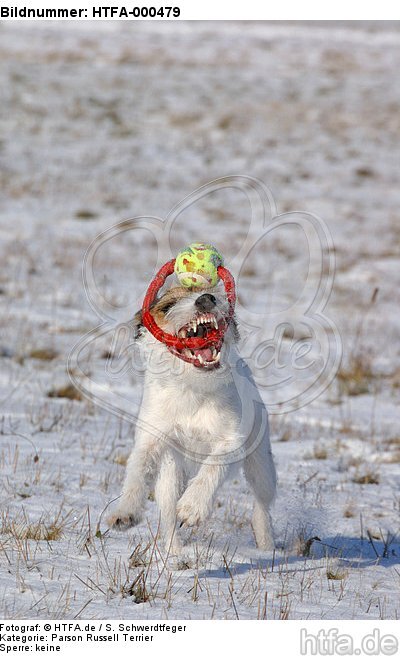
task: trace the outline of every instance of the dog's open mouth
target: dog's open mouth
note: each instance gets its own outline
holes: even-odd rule
[[[195,366],[209,369],[218,367],[220,359],[222,342],[217,345],[212,344],[204,347],[191,349],[187,348],[183,349],[182,353],[183,359],[194,364]],[[211,313],[202,313],[194,316],[191,321],[180,328],[177,334],[181,338],[188,338],[195,337],[206,338],[211,331],[218,330],[219,326],[216,316]]]

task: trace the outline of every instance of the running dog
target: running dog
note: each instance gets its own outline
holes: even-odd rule
[[[239,336],[235,317],[228,319],[228,305],[223,292],[217,287],[210,292],[185,290],[181,287],[173,287],[160,296],[151,306],[151,315],[162,330],[182,338],[197,336],[204,337],[222,321],[230,321],[221,344],[197,349],[185,349],[179,353],[159,341],[143,326],[141,310],[136,314],[133,323],[134,339],[146,364],[142,402],[137,422],[134,447],[128,460],[125,480],[116,510],[109,518],[109,524],[116,528],[128,528],[140,522],[149,490],[153,488],[159,509],[161,532],[169,553],[180,554],[182,546],[179,530],[181,526],[196,526],[207,518],[211,511],[216,492],[229,473],[235,473],[241,467],[255,499],[252,522],[257,548],[270,551],[274,545],[269,508],[275,496],[276,474],[270,447],[267,412],[248,367],[237,351]]]

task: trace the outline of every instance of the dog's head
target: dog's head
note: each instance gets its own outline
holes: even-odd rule
[[[234,317],[229,320],[229,304],[222,289],[216,288],[204,291],[190,291],[180,287],[173,287],[160,296],[153,304],[150,309],[151,314],[159,327],[165,332],[181,338],[187,338],[196,337],[205,338],[210,331],[218,329],[224,324],[230,323],[219,344],[214,345],[208,344],[201,348],[190,349],[186,348],[179,352],[167,347],[162,343],[156,340],[142,324],[142,311],[137,312],[134,319],[135,337],[138,344],[144,348],[153,361],[161,358],[164,363],[168,364],[168,358],[183,360],[183,371],[187,373],[198,372],[202,375],[221,370],[226,366],[226,355],[230,343],[237,341],[239,337],[236,323]]]

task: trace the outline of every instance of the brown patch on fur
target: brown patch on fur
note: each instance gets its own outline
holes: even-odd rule
[[[181,287],[173,287],[165,292],[163,296],[152,305],[150,311],[157,324],[162,328],[166,327],[165,315],[169,308],[173,305],[178,301],[184,297],[190,295],[190,292]]]
[[[150,312],[157,324],[159,326],[163,329],[166,327],[165,314],[168,309],[180,299],[192,293],[182,287],[173,287],[165,292],[162,297],[156,300],[150,307]],[[134,317],[134,324],[136,331],[139,331],[142,324],[142,310],[139,310]]]

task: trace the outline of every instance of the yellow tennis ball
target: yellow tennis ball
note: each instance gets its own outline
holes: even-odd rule
[[[215,247],[209,244],[199,243],[193,243],[180,251],[176,258],[174,270],[180,284],[186,288],[194,288],[199,289],[212,287],[216,285],[219,279],[217,270],[218,266],[223,266],[223,259],[221,255]]]

